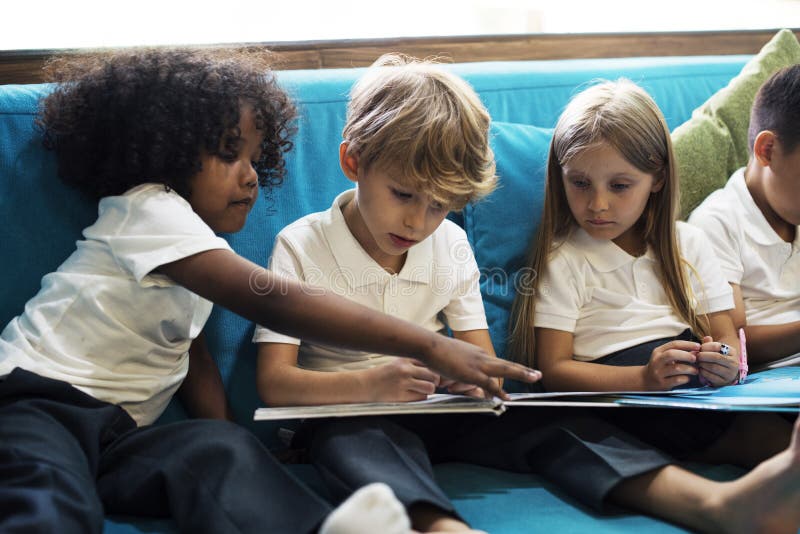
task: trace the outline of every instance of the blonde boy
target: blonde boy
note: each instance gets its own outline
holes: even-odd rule
[[[489,116],[471,88],[462,80],[429,63],[410,61],[394,55],[381,58],[353,89],[339,154],[342,171],[358,187],[340,194],[328,211],[309,215],[284,228],[276,238],[270,266],[283,275],[327,288],[360,303],[440,332],[448,326],[455,337],[468,340],[493,353],[478,286],[478,269],[463,230],[445,218],[449,212],[489,193],[495,185],[494,162],[488,143]],[[420,371],[425,376],[398,383],[395,368],[405,369],[411,361],[388,356],[347,351],[287,337],[259,327],[253,339],[260,344],[259,379],[263,399],[271,405],[420,400],[433,391],[439,377]],[[318,375],[305,370],[355,371],[351,373]],[[392,364],[391,370],[380,369],[381,364]]]
[[[309,215],[284,228],[276,238],[270,267],[280,274],[326,288],[362,304],[439,332],[449,327],[455,337],[478,345],[494,355],[478,285],[479,272],[464,231],[445,217],[452,210],[457,210],[491,192],[496,182],[493,154],[488,143],[489,115],[468,83],[433,64],[392,55],[381,58],[353,88],[339,154],[341,170],[357,187],[338,195],[329,211]],[[258,391],[269,405],[323,404],[353,402],[421,400],[443,385],[451,391],[483,396],[481,389],[456,383],[443,383],[438,375],[415,360],[345,350],[285,336],[258,326],[253,340],[258,343]],[[439,488],[429,498],[422,494],[410,504],[414,527],[423,530],[463,526]]]

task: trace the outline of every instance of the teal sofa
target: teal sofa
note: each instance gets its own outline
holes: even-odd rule
[[[498,162],[500,188],[483,202],[451,216],[466,229],[483,273],[483,287],[493,340],[502,356],[516,273],[539,216],[545,156],[552,127],[567,100],[593,79],[627,77],[644,86],[661,106],[671,130],[690,118],[691,112],[736,76],[751,56],[707,56],[472,63],[447,66],[472,84],[493,116],[492,141]],[[0,243],[3,252],[0,268],[0,327],[5,325],[38,289],[42,275],[56,268],[71,251],[83,228],[95,220],[96,207],[57,180],[53,157],[44,150],[33,124],[38,99],[50,89],[47,85],[6,85],[0,87]],[[310,212],[326,209],[337,193],[351,186],[338,169],[337,150],[344,118],[348,90],[363,70],[355,69],[284,71],[278,77],[297,102],[300,111],[294,149],[288,159],[288,177],[281,188],[257,203],[243,231],[227,237],[237,253],[265,265],[276,233],[285,225]],[[525,532],[685,532],[680,528],[647,516],[613,508],[603,515],[584,507],[540,478],[460,464],[443,464],[435,469],[439,480],[464,516],[476,527],[497,534]],[[277,424],[252,422],[254,409],[262,405],[256,394],[254,347],[250,341],[253,325],[225,310],[215,308],[207,327],[208,340],[217,360],[236,418],[273,448],[280,448]],[[105,526],[108,533],[151,533],[176,531],[170,520],[109,517]],[[294,464],[291,468],[314,487],[322,489],[310,466]],[[175,399],[159,422],[181,419],[186,415]],[[713,476],[728,477],[735,473],[727,467],[700,467]]]

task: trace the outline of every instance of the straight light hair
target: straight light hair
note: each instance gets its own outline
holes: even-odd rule
[[[561,115],[554,130],[547,161],[544,207],[536,238],[527,256],[526,264],[532,274],[529,285],[518,292],[512,309],[510,351],[512,359],[530,366],[536,366],[534,325],[535,301],[540,279],[554,250],[568,238],[577,225],[569,208],[563,182],[562,167],[573,158],[598,144],[604,144],[617,150],[631,165],[663,182],[663,186],[659,191],[651,193],[642,215],[636,224],[640,228],[642,241],[654,252],[662,285],[674,311],[699,336],[707,335],[709,327],[697,314],[688,271],[696,272],[680,255],[675,229],[679,206],[679,193],[676,169],[669,130],[658,106],[644,90],[628,79],[597,83],[575,96]]]

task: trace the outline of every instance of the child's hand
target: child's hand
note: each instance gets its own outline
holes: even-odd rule
[[[714,341],[712,337],[707,336],[703,338],[700,350],[696,355],[698,368],[700,376],[705,379],[708,383],[714,387],[719,387],[731,384],[738,375],[738,361],[739,353],[738,348],[729,345]],[[727,355],[722,353],[727,351]],[[723,346],[726,348],[723,352]]]
[[[500,377],[512,379],[528,383],[536,382],[542,377],[540,372],[515,363],[498,358],[491,357],[482,349],[476,345],[445,336],[437,335],[434,342],[429,346],[426,356],[426,361],[433,370],[440,372],[442,376],[453,380],[475,385],[483,389],[485,393],[508,400],[508,396],[501,388],[496,378]]]
[[[693,352],[700,350],[700,344],[691,341],[675,340],[660,346],[653,350],[650,360],[644,367],[644,382],[647,390],[668,390],[687,383],[690,379],[690,375],[699,374],[695,366],[696,358]]]
[[[407,402],[427,399],[427,395],[434,393],[440,382],[440,376],[417,360],[405,358],[397,358],[393,361],[370,370],[372,382],[370,388],[374,393],[373,402]]]
[[[487,396],[483,389],[472,384],[467,384],[463,382],[454,381],[449,379],[443,379],[438,386],[441,388],[446,388],[449,393],[454,394],[458,394],[478,398],[487,398]]]

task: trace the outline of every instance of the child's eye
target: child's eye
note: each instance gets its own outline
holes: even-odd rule
[[[573,186],[579,189],[585,189],[589,187],[589,182],[585,180],[579,179],[572,179],[571,182]]]
[[[227,162],[231,162],[236,160],[238,158],[238,154],[234,151],[228,150],[222,150],[218,155],[221,159]]]
[[[611,185],[612,190],[616,192],[621,192],[625,191],[630,188],[630,184],[624,183],[616,183]]]
[[[445,209],[445,205],[443,203],[435,201],[431,203],[431,209],[435,211],[441,211]]]
[[[399,199],[403,200],[407,200],[411,198],[412,194],[404,192],[394,188],[391,188],[393,195]]]

